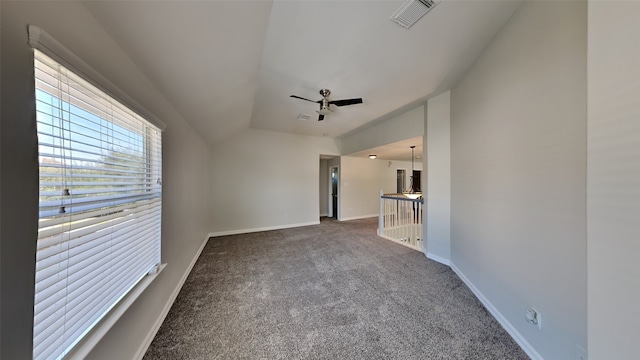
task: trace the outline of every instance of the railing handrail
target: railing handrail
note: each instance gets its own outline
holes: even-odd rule
[[[391,194],[385,194],[380,196],[380,198],[385,199],[390,199],[402,201],[417,202],[424,204],[424,198],[421,197],[417,199],[414,199],[408,198],[400,194],[394,196]]]
[[[378,235],[423,252],[423,226],[422,219],[424,204],[424,198],[412,199],[401,193],[385,194],[381,190],[379,199],[380,205],[380,210],[378,222]]]

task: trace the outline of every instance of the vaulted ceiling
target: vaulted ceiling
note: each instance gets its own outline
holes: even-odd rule
[[[211,144],[249,127],[307,135],[337,137],[384,118],[395,110],[419,102],[451,88],[516,9],[519,1],[470,1],[444,0],[410,29],[405,29],[388,19],[405,1],[301,1],[86,1],[85,6],[186,120]],[[363,104],[338,107],[321,122],[317,122],[317,104],[288,97],[293,94],[315,100],[322,98],[318,93],[321,88],[331,89],[331,99],[363,97]],[[299,113],[312,115],[310,120],[297,120]]]

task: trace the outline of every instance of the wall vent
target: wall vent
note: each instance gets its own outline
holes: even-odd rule
[[[432,9],[438,4],[434,1],[430,0],[409,0],[404,4],[392,15],[390,19],[406,29],[408,29],[413,25],[428,12]]]

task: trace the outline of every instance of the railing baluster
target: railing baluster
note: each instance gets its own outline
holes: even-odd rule
[[[407,242],[407,238],[406,219],[406,203],[404,202],[400,202],[402,211],[401,216],[402,220],[401,222],[401,226],[402,238],[404,242]]]
[[[423,236],[422,221],[422,215],[424,199],[410,199],[400,194],[386,194],[380,193],[380,209],[378,229],[378,233],[382,237],[396,241],[418,250],[422,252],[421,244],[424,240]]]

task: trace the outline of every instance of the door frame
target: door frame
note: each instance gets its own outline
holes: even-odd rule
[[[333,210],[334,212],[333,205],[332,187],[333,181],[332,174],[334,169],[336,169],[337,195],[337,214],[335,214],[335,218],[339,220],[340,210],[340,172],[338,164],[333,166],[329,166],[329,170],[328,175],[329,175],[328,208],[328,215],[331,219],[334,217]]]
[[[406,190],[408,186],[407,181],[408,178],[407,175],[408,172],[406,168],[396,168],[396,192],[397,190],[397,179],[398,171],[400,170],[404,171],[404,176],[402,189],[397,193],[401,193],[405,190]]]
[[[418,192],[423,193],[422,184],[422,170],[414,169],[412,175],[411,182],[413,185],[414,189]],[[419,178],[417,182],[416,180],[416,174],[419,174]]]

